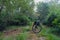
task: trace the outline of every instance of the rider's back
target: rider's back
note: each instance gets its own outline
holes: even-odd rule
[[[40,20],[38,20],[34,22],[34,25],[39,25],[40,24]]]

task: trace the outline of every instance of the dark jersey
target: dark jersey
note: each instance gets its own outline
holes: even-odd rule
[[[34,25],[40,25],[40,21],[38,20],[34,22]]]

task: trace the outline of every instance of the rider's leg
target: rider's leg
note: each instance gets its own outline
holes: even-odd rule
[[[38,25],[35,25],[35,27],[36,29]]]

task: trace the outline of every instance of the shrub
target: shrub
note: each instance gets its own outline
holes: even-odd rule
[[[43,24],[51,27],[52,26],[54,25],[53,22],[57,17],[57,15],[51,14],[48,18]]]
[[[30,24],[30,21],[27,16],[23,15],[16,15],[13,19],[9,20],[8,21],[9,25],[26,25]]]
[[[0,31],[3,31],[7,25],[6,22],[0,21]]]

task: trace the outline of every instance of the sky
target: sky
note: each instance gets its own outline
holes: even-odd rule
[[[48,2],[52,0],[34,0],[35,4],[36,5],[37,3],[42,2]],[[35,12],[37,8],[35,7],[37,6],[35,6],[34,10]],[[58,2],[58,4],[60,4],[60,0]]]
[[[49,2],[51,0],[34,0],[35,4],[37,4],[39,2]],[[37,11],[35,10],[37,9],[35,5],[34,11]]]
[[[51,0],[34,0],[35,4],[39,2],[49,2]]]

